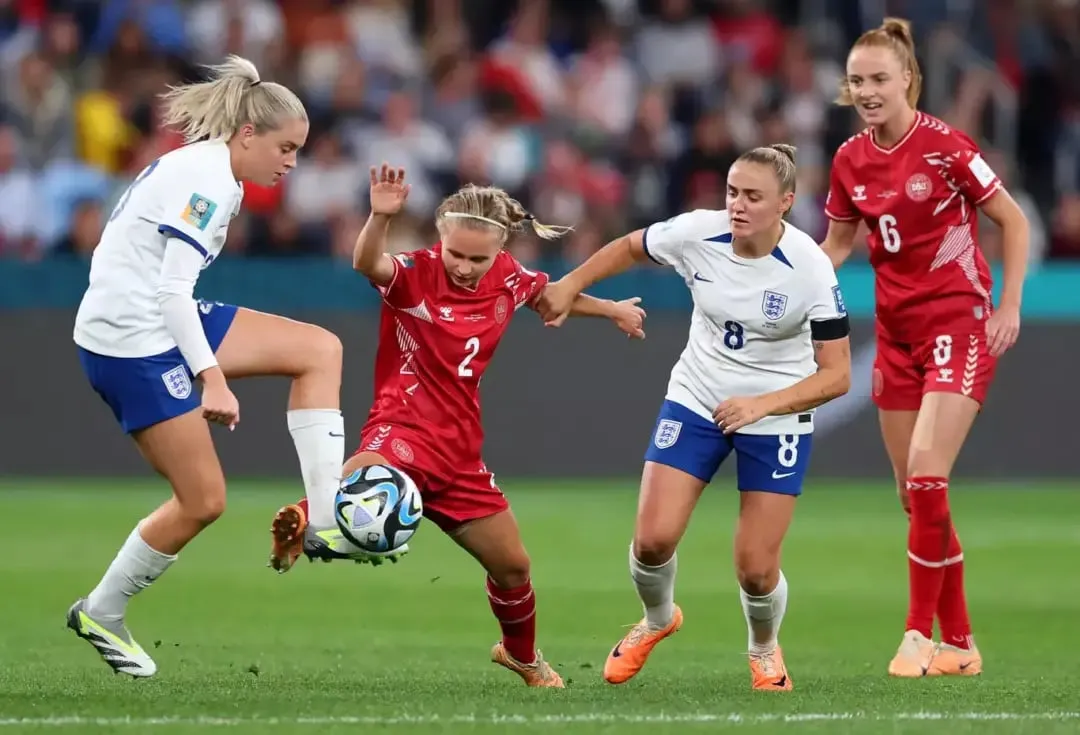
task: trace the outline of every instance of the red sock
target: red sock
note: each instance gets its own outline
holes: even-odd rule
[[[909,576],[909,610],[905,629],[918,631],[928,638],[932,637],[934,619],[942,589],[951,531],[951,520],[947,496],[948,479],[940,477],[912,477],[907,480],[906,487],[910,499],[911,515],[908,540]]]
[[[310,517],[308,499],[305,497],[294,504],[298,506],[302,509],[305,519]]]
[[[502,642],[509,654],[520,663],[532,663],[535,659],[535,630],[536,626],[535,597],[531,582],[511,589],[502,589],[489,577],[487,581],[487,593],[492,611],[499,623],[502,633]]]
[[[951,533],[948,548],[942,588],[937,610],[942,642],[962,648],[969,649],[973,646],[971,626],[968,614],[964,585],[964,570],[962,548],[955,527],[951,527]]]

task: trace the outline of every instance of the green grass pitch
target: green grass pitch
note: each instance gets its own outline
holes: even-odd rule
[[[813,483],[801,501],[783,560],[792,595],[781,638],[796,689],[791,694],[750,692],[745,633],[729,552],[737,496],[723,480],[703,499],[681,551],[677,598],[687,615],[684,630],[660,646],[639,678],[619,688],[604,684],[600,674],[607,651],[641,614],[628,578],[626,558],[635,506],[636,482],[505,482],[534,561],[540,647],[568,681],[566,691],[528,691],[514,676],[487,661],[498,631],[487,607],[481,569],[429,524],[421,527],[410,556],[394,567],[303,563],[283,577],[265,568],[270,515],[297,494],[295,482],[233,482],[227,515],[187,549],[167,575],[132,604],[128,624],[160,664],[159,676],[143,682],[116,676],[63,625],[66,608],[93,585],[136,520],[165,495],[158,481],[127,483],[8,480],[0,483],[0,510],[7,530],[0,579],[0,732],[235,733],[558,732],[591,733],[745,731],[777,733],[1080,733],[1080,664],[1075,649],[1080,611],[1080,487],[1068,484],[984,486],[960,482],[952,499],[967,557],[969,600],[987,671],[979,679],[890,681],[884,670],[901,637],[906,597],[905,521],[889,485]]]

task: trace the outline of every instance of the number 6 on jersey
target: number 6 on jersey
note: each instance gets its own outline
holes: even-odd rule
[[[896,253],[901,250],[902,242],[900,234],[896,228],[897,222],[896,218],[890,214],[882,214],[878,221],[878,226],[884,248],[887,252]]]
[[[466,355],[458,367],[458,373],[459,377],[472,377],[474,373],[471,367],[469,367],[470,362],[476,357],[480,347],[480,342],[478,337],[470,337],[465,344]]]

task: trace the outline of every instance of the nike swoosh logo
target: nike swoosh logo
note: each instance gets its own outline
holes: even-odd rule
[[[612,657],[615,658],[621,657],[621,641],[613,650],[611,654]]]
[[[700,272],[695,272],[693,278],[696,280],[704,282],[712,283],[713,281],[702,276]]]
[[[776,472],[778,471],[773,471],[772,476],[773,479],[783,479],[794,475],[796,472],[780,473]]]
[[[787,676],[785,675],[775,682],[775,686],[780,687],[784,687],[786,684],[787,680]]]
[[[968,662],[959,664],[959,667],[958,667],[960,671],[964,671],[970,666],[972,662]]]
[[[337,438],[344,438],[345,434],[341,433],[329,432],[329,436]]]

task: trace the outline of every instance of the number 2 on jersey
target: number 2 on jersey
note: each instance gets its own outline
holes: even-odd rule
[[[476,357],[480,347],[480,342],[478,337],[470,337],[465,344],[466,355],[458,367],[458,373],[459,377],[472,377],[474,373],[471,367],[469,367],[470,362]]]
[[[896,228],[897,224],[896,218],[890,214],[882,214],[878,221],[878,227],[882,240],[884,249],[888,252],[893,253],[897,253],[901,250],[902,244],[902,240],[900,234]]]
[[[109,219],[110,222],[117,218],[125,207],[134,189],[152,173],[159,163],[161,159],[158,159],[149,164],[132,182],[123,194],[114,209]]]

